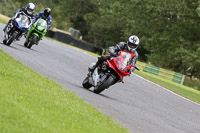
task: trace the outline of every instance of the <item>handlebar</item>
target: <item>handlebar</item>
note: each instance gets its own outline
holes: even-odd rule
[[[135,65],[135,70],[136,68],[139,72],[141,70],[136,66]]]
[[[22,14],[29,18],[29,22],[30,22],[28,26],[29,28],[32,24],[32,18],[24,13],[23,11],[19,11],[21,12],[16,12],[15,17],[14,15],[13,19],[16,19],[19,14]]]

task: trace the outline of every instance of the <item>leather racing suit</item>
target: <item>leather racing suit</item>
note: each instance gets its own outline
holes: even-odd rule
[[[128,46],[126,42],[118,42],[120,43],[116,44],[116,46],[113,46],[109,47],[108,52],[111,54],[109,55],[105,55],[98,57],[98,60],[96,64],[92,69],[91,71],[95,71],[94,70],[97,66],[101,64],[106,60],[108,59],[108,60],[113,56],[118,56],[118,52],[121,50],[133,53],[134,54],[136,55],[132,58],[133,65],[131,69],[130,73],[135,70],[135,65],[138,58],[138,54],[136,50],[133,50],[129,51]]]

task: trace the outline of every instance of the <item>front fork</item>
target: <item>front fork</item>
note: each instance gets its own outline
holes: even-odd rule
[[[27,43],[28,41],[28,40],[34,28],[32,26],[31,28],[28,32],[26,38]]]
[[[92,78],[92,82],[90,82],[93,86],[97,86],[99,84],[97,83],[103,82],[104,82],[104,81],[107,77],[111,76],[115,79],[115,83],[114,81],[112,85],[119,81],[117,77],[111,73],[110,74],[110,70],[107,71],[109,72],[105,72],[104,75],[101,75],[101,72],[99,75],[99,67],[97,67],[94,71],[90,77]]]
[[[14,27],[11,21],[6,27],[4,34],[5,39],[8,40],[9,36],[13,31],[14,33]]]
[[[29,39],[31,34],[32,34],[32,33],[34,29],[32,26],[31,28],[28,32],[26,38],[27,43]],[[42,34],[43,35],[39,35],[39,40],[38,38],[37,43],[42,39],[44,35]]]

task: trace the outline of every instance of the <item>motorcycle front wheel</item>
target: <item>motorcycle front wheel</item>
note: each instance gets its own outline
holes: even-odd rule
[[[14,32],[9,38],[7,42],[5,44],[8,46],[12,45],[11,44],[14,40],[15,39],[16,39],[18,33]]]
[[[106,89],[111,85],[112,85],[115,79],[111,76],[109,76],[105,81],[94,87],[94,93],[100,94],[98,93],[100,93]]]
[[[36,44],[37,41],[39,37],[35,35],[34,34],[31,38],[30,42],[28,42],[27,47],[28,48],[30,49],[34,44]]]

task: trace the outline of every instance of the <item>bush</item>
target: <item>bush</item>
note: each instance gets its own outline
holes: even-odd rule
[[[191,87],[200,91],[200,83],[199,79],[192,78],[188,77],[186,77],[184,81],[184,85],[187,86]]]

